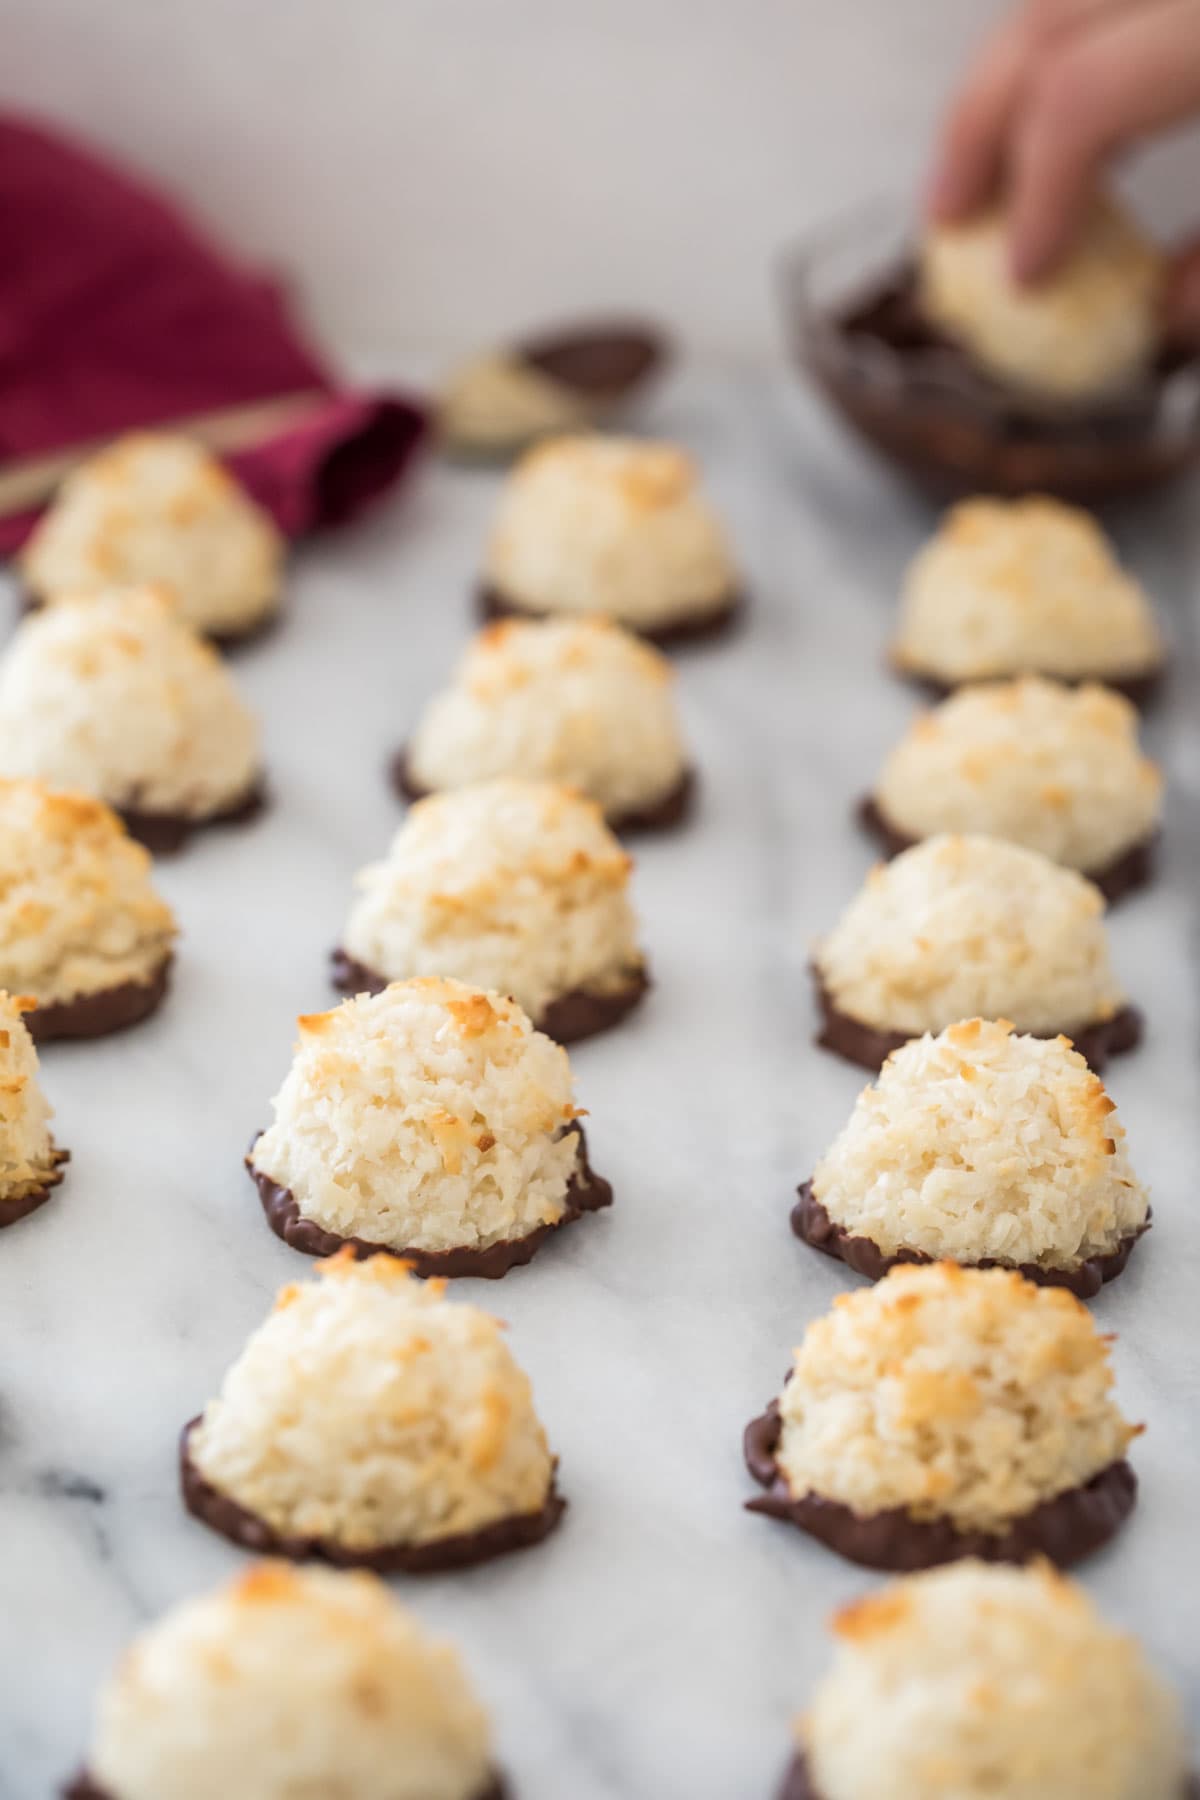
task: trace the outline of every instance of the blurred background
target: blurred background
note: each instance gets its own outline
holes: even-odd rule
[[[641,306],[679,327],[694,349],[761,359],[777,349],[766,270],[780,243],[824,215],[877,190],[914,186],[942,98],[970,43],[1001,9],[991,0],[541,0],[30,0],[1,0],[0,103],[68,126],[174,189],[235,249],[296,275],[311,317],[333,342],[370,351],[463,349],[504,330],[613,302]],[[1195,214],[1193,145],[1178,140],[1147,157],[1133,175],[1151,221],[1168,228]]]

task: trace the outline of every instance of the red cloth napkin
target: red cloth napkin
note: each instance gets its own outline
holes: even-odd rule
[[[119,432],[308,390],[320,391],[312,413],[228,462],[289,537],[348,519],[401,478],[425,430],[425,416],[416,402],[397,394],[348,391],[302,339],[275,284],[226,260],[165,200],[85,150],[26,120],[0,117],[0,469],[11,459],[38,456]],[[31,529],[36,514],[0,520],[0,555],[14,552]]]

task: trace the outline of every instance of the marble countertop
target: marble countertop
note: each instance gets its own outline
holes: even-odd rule
[[[490,1708],[518,1800],[766,1800],[788,1753],[788,1724],[826,1661],[825,1617],[875,1579],[743,1508],[742,1425],[776,1388],[803,1327],[853,1278],[798,1246],[787,1228],[792,1191],[845,1119],[863,1076],[814,1048],[805,952],[859,884],[872,858],[849,812],[915,702],[880,666],[898,576],[930,517],[863,461],[782,377],[713,371],[681,375],[659,396],[645,424],[693,446],[740,545],[755,604],[738,640],[679,658],[680,695],[704,784],[698,817],[688,832],[637,846],[636,891],[657,986],[638,1016],[573,1054],[596,1167],[613,1181],[617,1203],[498,1284],[463,1282],[461,1292],[507,1318],[561,1463],[570,1508],[563,1530],[538,1550],[487,1569],[401,1584],[404,1599],[458,1642]],[[432,467],[409,493],[358,530],[298,555],[286,626],[235,666],[266,726],[273,809],[254,827],[210,835],[160,872],[185,929],[174,994],[155,1022],[106,1044],[47,1047],[43,1079],[74,1162],[53,1204],[0,1238],[0,1800],[43,1800],[79,1758],[95,1687],[131,1634],[170,1603],[229,1576],[240,1556],[180,1511],[174,1445],[282,1284],[309,1269],[268,1232],[240,1159],[288,1065],[295,1015],[331,1002],[325,975],[356,867],[380,852],[399,818],[382,769],[469,629],[467,595],[495,488],[493,475]],[[1138,1167],[1152,1186],[1157,1228],[1095,1314],[1112,1331],[1123,1406],[1150,1427],[1134,1450],[1143,1492],[1131,1525],[1082,1575],[1108,1613],[1141,1633],[1200,1723],[1200,1586],[1192,1572],[1200,1476],[1197,946],[1200,529],[1186,493],[1117,522],[1123,547],[1158,599],[1175,646],[1175,678],[1148,732],[1172,779],[1161,883],[1113,915],[1116,961],[1150,1023],[1145,1047],[1110,1072]]]

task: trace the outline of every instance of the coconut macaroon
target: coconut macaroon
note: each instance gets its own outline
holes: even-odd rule
[[[285,544],[269,516],[200,444],[180,434],[145,432],[125,436],[98,453],[68,477],[24,548],[19,565],[29,595],[36,603],[54,602],[61,594],[99,595],[119,586],[164,585],[174,593],[187,624],[220,641],[238,639],[260,630],[278,612]]]
[[[582,430],[604,419],[630,398],[667,359],[670,347],[662,332],[645,322],[613,318],[584,321],[532,335],[515,343],[477,353],[451,371],[437,400],[438,437],[452,454],[473,458],[504,458],[551,434]]]
[[[694,784],[675,703],[673,670],[663,656],[608,620],[503,621],[485,628],[472,640],[449,685],[430,702],[394,768],[395,784],[408,799],[505,775],[569,784],[596,802],[616,831],[668,827],[686,817]]]
[[[1080,404],[1101,400],[1133,383],[1149,370],[1160,344],[1160,303],[1164,286],[1165,260],[1124,209],[1108,196],[1094,198],[1069,254],[1051,276],[1032,285],[1015,280],[1009,262],[1009,218],[1004,206],[996,206],[960,223],[929,226],[921,245],[919,281],[921,307],[929,321],[964,348],[985,372],[1001,383],[1050,401]]]
[[[80,790],[101,799],[121,815],[131,832],[156,851],[175,850],[199,826],[248,817],[261,806],[260,733],[217,654],[180,618],[175,602],[163,589],[130,588],[88,598],[64,598],[22,623],[0,662],[0,777],[39,779],[52,786]]]
[[[506,481],[485,558],[482,601],[488,615],[606,615],[638,633],[661,642],[710,634],[730,624],[736,611],[739,582],[723,532],[700,491],[692,459],[673,444],[599,436],[560,437],[527,453]]]
[[[453,980],[414,978],[301,1020],[294,1062],[274,1102],[274,1121],[254,1145],[246,1162],[273,1230],[296,1249],[325,1256],[349,1242],[361,1257],[384,1251],[405,1258],[419,1274],[499,1276],[530,1259],[553,1230],[612,1201],[611,1189],[589,1166],[567,1053],[534,1027],[516,1002]]]
[[[1018,843],[1088,875],[1111,901],[1147,881],[1162,810],[1163,782],[1159,769],[1139,749],[1137,713],[1121,695],[1090,684],[1075,688],[1033,677],[961,690],[918,719],[887,758],[860,815],[890,854],[938,833],[977,832]]]
[[[874,1287],[839,1296],[830,1312],[809,1325],[779,1398],[746,1430],[745,1451],[750,1472],[768,1491],[748,1508],[786,1520],[849,1559],[868,1566],[905,1571],[967,1557],[1019,1562],[1041,1553],[1063,1566],[1093,1552],[1115,1532],[1135,1503],[1136,1479],[1124,1456],[1135,1432],[1112,1400],[1108,1347],[1082,1302],[1062,1288],[1035,1285],[1009,1269],[966,1269],[943,1263],[894,1269]]]
[[[782,1800],[875,1800],[885,1790],[890,1800],[1114,1800],[1184,1800],[1189,1790],[1186,1748],[1178,1704],[1135,1640],[1107,1625],[1083,1588],[1042,1561],[1024,1570],[967,1562],[898,1580],[844,1608],[834,1619],[835,1658],[796,1729],[797,1755]]]
[[[127,834],[115,812],[86,794],[51,790],[36,781],[0,781],[0,986],[30,996],[37,1004],[26,1020],[35,1039],[96,1036],[133,1025],[155,1010],[166,993],[176,931],[173,912],[152,885],[150,855]]]
[[[454,455],[485,459],[506,457],[547,435],[584,429],[591,419],[586,397],[507,351],[487,351],[472,357],[451,371],[438,398],[437,418],[439,438]]]
[[[1104,1086],[1065,1038],[1046,1040],[1015,1034],[1007,1023],[972,1019],[910,1042],[889,1057],[876,1084],[863,1091],[848,1122],[802,1188],[791,1218],[797,1236],[874,1280],[896,1262],[951,1260],[964,1265],[1016,1267],[1031,1280],[1064,1286],[1087,1299],[1121,1271],[1149,1222],[1148,1194],[1130,1166],[1123,1129]]]
[[[812,966],[822,1018],[821,1045],[874,1070],[906,1040],[973,1017],[1010,1020],[1018,1031],[1041,1037],[1069,1036],[1093,1068],[1140,1041],[1141,1016],[1129,1006],[1112,970],[1101,892],[1091,882],[1034,851],[987,836],[934,836],[872,870],[862,889],[815,951]]]
[[[301,1560],[309,1557],[416,1573],[473,1563],[538,1542],[557,1524],[565,1505],[555,1489],[555,1465],[534,1407],[530,1383],[509,1352],[499,1321],[475,1307],[447,1302],[443,1282],[422,1283],[392,1258],[357,1261],[348,1249],[318,1267],[316,1281],[285,1288],[226,1376],[219,1394],[184,1431],[180,1474],[185,1505],[195,1516],[236,1543]]]
[[[616,1024],[644,995],[648,982],[628,890],[631,860],[607,827],[597,805],[560,785],[503,778],[432,796],[414,806],[384,861],[367,867],[357,878],[358,895],[334,960],[335,981],[345,992],[377,991],[390,981],[418,975],[444,975],[511,995],[540,1029],[564,1043]]]
[[[1037,495],[1014,500],[972,498],[951,509],[909,568],[902,591],[899,626],[891,649],[892,662],[901,671],[942,691],[968,683],[1039,673],[1068,682],[1096,680],[1144,699],[1163,669],[1164,647],[1151,607],[1140,584],[1120,566],[1110,542],[1091,514]]]
[[[0,1228],[13,1224],[39,1208],[62,1179],[69,1152],[57,1148],[49,1125],[53,1112],[42,1093],[38,1079],[38,1054],[24,1018],[37,1004],[30,996],[13,996],[0,989]]]
[[[252,1795],[255,1800],[296,1800],[299,1795],[338,1795],[341,1800],[500,1800],[503,1789],[493,1764],[490,1725],[453,1646],[431,1637],[375,1576],[263,1561],[212,1593],[183,1602],[138,1635],[99,1693],[85,1773],[67,1789],[66,1800],[212,1800],[219,1795]]]

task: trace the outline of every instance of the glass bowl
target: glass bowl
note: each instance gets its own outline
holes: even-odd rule
[[[785,252],[779,274],[785,328],[793,356],[844,420],[906,475],[942,499],[980,491],[1008,495],[1037,491],[1090,503],[1152,489],[1183,471],[1200,458],[1200,357],[1165,352],[1157,367],[1134,389],[1086,406],[1044,403],[1004,388],[975,369],[959,349],[938,340],[922,325],[911,295],[914,223],[911,209],[891,200],[873,202],[824,225]]]

